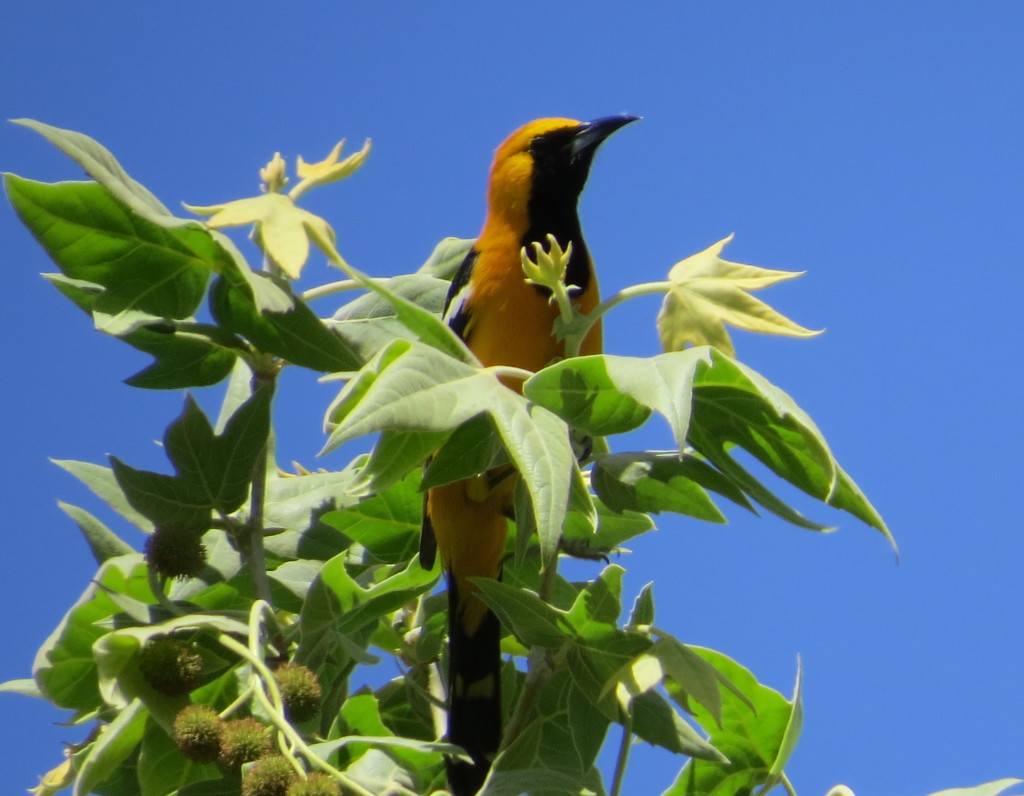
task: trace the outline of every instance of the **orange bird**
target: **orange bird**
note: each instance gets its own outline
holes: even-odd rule
[[[534,241],[547,245],[546,236],[551,233],[563,248],[573,244],[565,281],[576,288],[570,294],[579,312],[590,312],[599,302],[597,281],[578,218],[577,204],[597,148],[610,134],[639,117],[613,115],[586,123],[564,118],[542,118],[517,129],[497,149],[488,184],[486,223],[452,282],[445,308],[445,318],[484,366],[505,365],[535,372],[564,355],[564,344],[552,334],[558,308],[549,301],[549,291],[526,283],[519,254],[524,246],[532,256]],[[474,763],[448,761],[449,786],[455,796],[470,796],[480,789],[500,744],[502,724],[500,686],[500,622],[476,596],[469,577],[499,578],[516,480],[512,467],[503,467],[474,478],[431,489],[426,496],[420,559],[430,568],[439,548],[449,587],[449,699],[448,740],[466,749]],[[596,324],[582,343],[581,354],[593,354],[601,351],[601,328]],[[509,388],[521,390],[521,381],[509,381]]]

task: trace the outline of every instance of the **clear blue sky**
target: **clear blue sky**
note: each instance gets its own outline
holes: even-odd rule
[[[958,2],[622,3],[63,3],[44,1],[0,5],[0,112],[84,131],[102,142],[165,203],[211,204],[254,192],[258,168],[276,151],[318,160],[340,137],[375,139],[372,160],[353,180],[313,196],[310,208],[330,218],[349,261],[375,275],[413,269],[443,235],[474,236],[482,220],[484,180],[493,148],[513,127],[538,116],[595,117],[624,111],[645,116],[603,147],[582,206],[584,225],[606,291],[662,277],[671,263],[735,231],[729,259],[809,273],[764,296],[797,321],[829,332],[809,341],[735,335],[740,357],[793,395],[820,425],[837,456],[886,517],[904,553],[898,567],[880,534],[793,495],[800,508],[841,528],[826,537],[733,512],[726,527],[668,518],[624,560],[631,591],[654,579],[662,624],[688,642],[722,649],[788,695],[799,652],[805,668],[806,727],[789,772],[801,796],[815,796],[842,781],[862,796],[912,796],[1024,773],[1024,537],[1021,518],[1020,294],[1024,173],[1024,3]],[[137,392],[119,383],[147,361],[140,353],[94,332],[86,319],[37,275],[53,268],[6,207],[0,213],[5,286],[0,295],[4,366],[4,561],[0,590],[6,625],[0,680],[28,676],[35,651],[95,572],[86,547],[54,502],[59,498],[100,512],[87,490],[47,461],[47,456],[101,461],[111,452],[142,468],[163,466],[155,440],[181,407],[181,395]],[[63,714],[21,696],[1,695],[0,792],[18,793],[60,760],[60,743],[81,733],[53,725]],[[282,458],[317,467],[321,416],[333,389],[298,376],[286,382],[281,406]],[[78,169],[29,130],[0,124],[0,169],[43,180],[79,179]],[[656,301],[649,298],[611,317],[606,346],[615,353],[654,354]],[[628,792],[656,793],[668,785],[681,761],[639,747]],[[313,263],[304,286],[335,278],[324,265]],[[637,445],[669,446],[654,427]]]

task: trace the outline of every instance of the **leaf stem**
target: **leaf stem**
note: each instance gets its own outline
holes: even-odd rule
[[[314,753],[284,715],[283,702],[274,675],[264,662],[260,653],[260,615],[265,612],[272,616],[272,607],[267,603],[258,599],[253,605],[250,614],[250,629],[248,646],[241,643],[226,633],[217,634],[219,643],[245,660],[253,669],[250,684],[253,689],[253,694],[279,732],[292,745],[288,748],[281,745],[286,757],[291,757],[295,766],[293,749],[297,751],[313,766],[327,773],[357,796],[373,796],[372,793]]]
[[[254,467],[250,500],[250,510],[248,519],[243,529],[244,539],[244,549],[251,573],[255,594],[258,599],[272,605],[269,579],[267,575],[263,539],[268,465],[271,454],[270,438],[268,437]],[[259,390],[269,390],[272,399],[276,384],[276,374],[255,372],[252,381],[252,388],[254,393]]]
[[[304,301],[308,301],[342,292],[365,287],[361,283],[353,279],[346,279],[329,283],[315,287],[302,292],[299,297]]]
[[[619,796],[624,777],[626,766],[628,762],[632,736],[631,723],[631,718],[627,715],[624,719],[622,725],[622,738],[620,742],[613,779],[612,786],[608,796]]]
[[[565,356],[569,357],[578,355],[581,344],[593,326],[609,311],[620,303],[635,297],[668,292],[672,288],[672,283],[668,281],[658,281],[639,284],[625,288],[604,301],[586,315],[577,315],[570,324],[556,324],[556,328],[561,325],[561,334],[565,340],[566,349]]]

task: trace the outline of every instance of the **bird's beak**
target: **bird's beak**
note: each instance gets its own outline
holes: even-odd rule
[[[613,133],[622,127],[642,117],[627,115],[617,115],[600,118],[580,125],[571,142],[571,155],[574,160],[583,155],[591,155],[602,142]]]

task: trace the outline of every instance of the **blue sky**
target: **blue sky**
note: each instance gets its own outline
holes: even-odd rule
[[[492,150],[513,127],[538,116],[594,117],[627,111],[646,118],[616,135],[601,151],[580,211],[605,292],[662,277],[673,263],[734,231],[728,259],[809,273],[762,296],[797,321],[828,333],[806,341],[735,334],[739,357],[791,394],[822,428],[838,458],[889,522],[903,553],[899,567],[879,534],[784,490],[804,510],[841,528],[823,536],[733,512],[726,527],[668,518],[624,560],[631,592],[654,579],[660,624],[688,642],[718,648],[788,695],[799,652],[805,669],[805,732],[788,772],[800,794],[814,796],[843,781],[860,795],[913,796],[1024,773],[1024,612],[1020,611],[1024,536],[1018,502],[1024,424],[1019,414],[1021,211],[1024,206],[1024,6],[1018,2],[641,3],[546,3],[403,3],[7,3],[0,6],[0,111],[5,118],[30,117],[97,137],[165,203],[211,204],[253,193],[259,168],[276,151],[318,160],[339,138],[375,140],[370,163],[352,180],[312,196],[308,206],[333,222],[348,261],[374,275],[414,269],[443,235],[473,236],[482,221],[484,184]],[[142,468],[164,465],[154,441],[181,407],[181,395],[134,391],[119,382],[144,365],[144,356],[100,334],[37,275],[53,267],[7,208],[0,212],[6,287],[0,294],[0,327],[6,346],[4,409],[5,562],[0,588],[7,636],[0,680],[28,676],[34,653],[95,571],[87,549],[54,501],[61,499],[99,511],[90,495],[46,457],[101,461],[111,452]],[[0,749],[1,789],[18,793],[60,760],[60,742],[79,739],[78,731],[53,725],[64,715],[20,696],[0,695],[7,738]],[[340,467],[342,460],[314,461],[331,388],[297,375],[286,382],[279,410],[283,460]],[[27,129],[1,125],[0,169],[43,180],[79,179],[77,168]],[[646,298],[610,317],[605,344],[614,353],[655,354],[657,300]],[[682,762],[638,746],[627,793],[661,792]],[[668,447],[668,435],[655,425],[636,445]],[[316,261],[306,272],[304,287],[335,278]]]

